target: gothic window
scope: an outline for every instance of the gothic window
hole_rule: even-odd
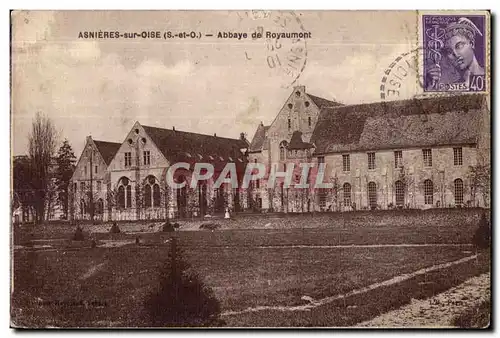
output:
[[[282,141],[280,144],[280,161],[282,161],[286,159],[286,153],[287,143],[286,141]]]
[[[153,185],[153,206],[155,207],[159,207],[160,205],[161,198],[160,189],[159,185],[157,183]]]
[[[152,205],[151,192],[152,194],[151,187],[149,184],[146,184],[144,190],[144,206],[147,208],[151,207]]]

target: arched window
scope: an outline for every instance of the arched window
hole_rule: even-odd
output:
[[[125,190],[124,186],[119,186],[118,191],[118,204],[119,208],[125,208]]]
[[[84,200],[82,198],[80,205],[81,214],[84,215],[85,215],[87,211],[86,210],[86,204]]]
[[[161,198],[160,189],[156,179],[153,175],[149,175],[144,181],[144,194],[143,198],[144,202],[144,207],[146,208],[155,207],[159,207]]]
[[[102,215],[104,210],[104,206],[103,201],[102,199],[98,199],[98,200],[96,204],[96,210],[98,215]]]
[[[399,180],[395,182],[395,188],[396,202],[396,206],[403,206],[405,201],[405,194],[404,183],[401,181]]]
[[[280,144],[280,155],[279,159],[282,161],[286,159],[286,153],[287,143],[286,141],[282,141]]]
[[[160,205],[161,198],[160,189],[159,185],[156,182],[153,186],[153,206],[155,207],[159,207]]]
[[[425,204],[428,205],[432,205],[433,203],[433,199],[434,189],[433,182],[430,180],[428,179],[424,181],[424,196]]]
[[[376,183],[374,182],[369,182],[368,185],[368,193],[369,205],[371,209],[376,209],[377,207],[377,190]]]
[[[463,203],[463,198],[464,188],[463,181],[460,179],[456,179],[454,182],[454,191],[455,201],[455,205],[462,205]]]
[[[128,208],[132,207],[132,198],[131,185],[128,185],[126,188],[126,207]]]
[[[351,185],[348,183],[344,183],[343,188],[343,202],[345,207],[347,207],[351,206]]]
[[[151,192],[152,194],[151,187],[149,184],[146,184],[144,190],[144,206],[147,208],[151,207],[152,205]]]
[[[131,192],[131,185],[129,180],[127,177],[123,177],[119,180],[118,185],[118,191],[117,202],[119,208],[128,208],[132,207],[131,198],[132,193]]]

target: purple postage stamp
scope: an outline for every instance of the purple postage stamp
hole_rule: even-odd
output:
[[[482,15],[422,15],[424,58],[423,62],[424,76],[424,92],[482,92],[487,90],[486,71],[486,16]]]

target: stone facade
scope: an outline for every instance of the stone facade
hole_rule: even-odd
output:
[[[364,209],[416,208],[479,206],[489,208],[489,195],[483,187],[477,187],[472,176],[471,167],[482,166],[489,167],[489,108],[485,97],[470,96],[402,101],[346,106],[308,94],[303,86],[296,87],[270,126],[259,125],[250,147],[249,161],[265,163],[267,168],[266,176],[260,184],[261,188],[253,191],[254,196],[262,199],[262,211],[302,212],[313,211],[345,211]],[[310,172],[309,182],[314,182],[320,161],[325,163],[324,182],[331,184],[329,188],[298,189],[293,187],[283,188],[278,183],[274,189],[268,189],[267,184],[270,172],[274,170],[283,171],[289,163],[294,163],[296,168],[292,179],[298,184],[300,171],[298,164],[307,162],[313,163],[314,167]],[[305,146],[301,147],[291,143],[294,134],[300,134]],[[307,122],[310,116],[312,126]]]

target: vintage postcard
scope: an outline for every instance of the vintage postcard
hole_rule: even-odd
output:
[[[491,212],[490,11],[31,11],[11,11],[11,328],[262,328],[305,327],[338,328],[489,328],[491,307]]]

